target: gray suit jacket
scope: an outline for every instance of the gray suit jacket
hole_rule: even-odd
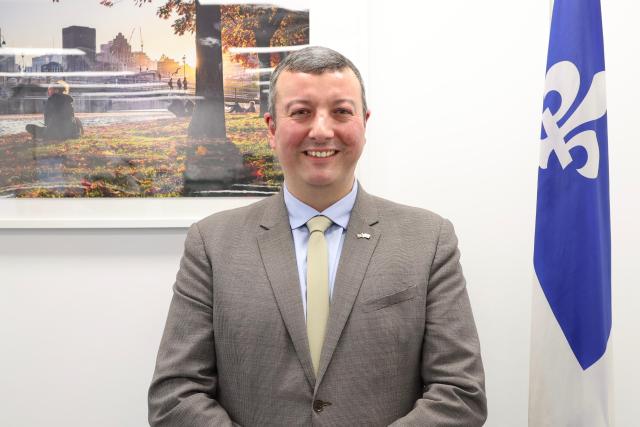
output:
[[[459,260],[457,242],[451,223],[428,211],[400,205],[369,195],[360,188],[347,230],[335,281],[326,336],[317,379],[310,359],[292,235],[282,193],[246,207],[212,215],[190,227],[149,394],[149,419],[151,426],[359,426],[480,426],[486,418],[484,379],[479,344]],[[357,238],[358,233],[368,233],[370,238]]]

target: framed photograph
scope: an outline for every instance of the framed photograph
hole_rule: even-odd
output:
[[[268,109],[269,78],[274,66],[288,54],[312,43],[336,48],[358,61],[366,57],[366,0],[341,9],[340,19],[336,19],[337,3],[300,1],[236,3],[220,1],[78,0],[3,0],[3,22],[0,28],[0,227],[183,227],[211,213],[246,204],[279,191],[283,177],[277,161],[269,147],[263,115]],[[352,47],[343,46],[348,35]]]

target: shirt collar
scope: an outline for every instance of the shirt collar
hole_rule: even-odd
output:
[[[293,230],[306,224],[309,220],[315,216],[322,215],[328,217],[331,221],[346,230],[349,221],[351,212],[355,203],[358,186],[357,181],[354,181],[354,185],[349,193],[323,211],[320,212],[304,203],[291,194],[288,190],[285,182],[283,186],[284,200],[288,213],[290,225]]]

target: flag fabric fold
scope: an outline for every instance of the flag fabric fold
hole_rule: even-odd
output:
[[[532,315],[529,426],[611,426],[610,399],[611,265],[607,122],[604,54],[600,0],[554,0],[552,15],[543,103],[541,145],[539,164],[534,256],[534,282]]]

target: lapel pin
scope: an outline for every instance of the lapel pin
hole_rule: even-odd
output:
[[[358,239],[364,238],[366,239],[370,239],[371,237],[371,235],[367,233],[358,233],[357,236]]]

